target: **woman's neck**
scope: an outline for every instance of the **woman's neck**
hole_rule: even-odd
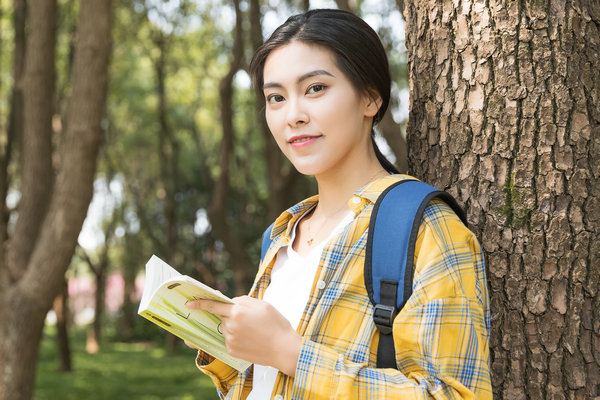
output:
[[[296,239],[292,245],[297,254],[305,255],[312,247],[313,243],[319,243],[327,238],[331,231],[338,224],[349,209],[348,201],[355,191],[374,180],[388,174],[373,154],[373,157],[366,157],[359,163],[356,157],[351,160],[355,161],[344,166],[339,163],[335,168],[316,176],[319,192],[319,200],[316,207],[307,218],[302,219],[298,228]]]
[[[334,171],[330,171],[326,174],[323,174],[316,177],[318,185],[319,202],[315,213],[327,216],[337,212],[346,204],[355,191],[372,181],[387,175],[387,171],[381,166],[379,162],[375,158],[375,162],[365,163],[361,166],[360,164],[343,169],[339,168]]]

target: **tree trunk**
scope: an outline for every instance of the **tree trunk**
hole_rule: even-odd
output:
[[[379,128],[383,136],[390,147],[396,158],[395,165],[401,173],[406,173],[408,169],[406,140],[404,138],[402,130],[402,125],[395,122],[392,115],[391,111],[387,111],[379,124]]]
[[[223,138],[220,150],[220,170],[210,204],[207,210],[212,229],[216,237],[223,242],[230,256],[234,277],[235,293],[239,295],[247,293],[251,284],[251,278],[250,273],[252,264],[245,250],[243,243],[229,226],[230,222],[227,216],[226,208],[228,204],[230,177],[230,156],[233,151],[234,136],[233,115],[233,78],[242,65],[243,57],[243,46],[242,13],[239,6],[239,0],[233,0],[236,12],[236,23],[234,37],[233,57],[228,73],[221,79],[219,87],[221,106],[221,118]]]
[[[21,157],[22,169],[21,201],[17,223],[8,244],[8,260],[0,260],[0,374],[0,400],[26,400],[31,398],[35,380],[35,368],[41,335],[45,316],[60,288],[92,196],[97,155],[102,135],[100,124],[103,115],[107,84],[110,29],[110,0],[85,0],[81,1],[78,38],[75,55],[72,92],[67,119],[67,131],[59,149],[61,165],[53,185],[42,181],[42,177],[52,182],[54,173],[48,161],[52,153],[49,139],[54,73],[54,39],[56,15],[56,1],[32,0],[30,4],[29,32],[24,83],[24,112],[27,116]],[[46,166],[49,170],[41,171],[40,165]],[[45,188],[41,191],[33,182]],[[40,176],[34,176],[33,171],[39,172]],[[37,222],[32,216],[41,217]],[[25,184],[26,176],[30,183]]]
[[[68,285],[66,279],[63,282],[63,286],[61,291],[55,299],[53,305],[53,309],[56,316],[56,334],[58,353],[59,365],[59,369],[64,372],[72,372],[72,362],[68,331],[69,333],[69,318],[68,295]]]
[[[24,121],[21,155],[22,198],[19,207],[19,216],[15,228],[14,236],[22,239],[11,242],[0,270],[0,319],[4,322],[0,326],[0,399],[27,399],[31,397],[35,371],[31,366],[36,364],[38,349],[46,311],[50,308],[52,297],[44,302],[30,302],[12,283],[23,276],[32,248],[36,241],[51,192],[53,177],[51,161],[51,131],[52,101],[54,90],[54,52],[55,44],[56,0],[31,0],[30,21],[31,29],[28,37],[26,61],[23,79],[24,88],[24,115],[30,115]]]
[[[0,327],[0,400],[27,400],[31,398],[35,380],[35,369],[44,322],[47,309],[40,309],[38,305],[20,295],[13,287],[6,291],[2,292],[0,304],[0,314],[3,322]]]
[[[6,141],[0,159],[0,199],[2,199],[0,210],[0,243],[5,243],[8,236],[8,228],[9,212],[6,206],[6,198],[10,184],[11,178],[9,171],[9,166],[12,160],[13,150],[22,137],[23,131],[23,77],[25,54],[25,25],[26,5],[25,0],[15,0],[13,6],[13,19],[14,39],[13,62],[13,83],[10,104],[10,109],[8,127],[6,137]],[[4,246],[0,246],[0,260],[5,260],[6,258]],[[2,279],[2,272],[0,272],[0,282]]]
[[[494,1],[463,2],[458,8],[450,0],[422,2],[406,1],[407,42],[411,100],[408,134],[409,159],[413,174],[453,193],[467,209],[471,227],[479,236],[487,256],[492,315],[491,348],[492,379],[495,397],[510,399],[590,399],[600,395],[600,267],[600,41],[600,9],[596,2],[570,1]]]
[[[165,260],[170,266],[174,264],[177,247],[177,222],[175,195],[178,189],[178,166],[179,144],[168,121],[168,109],[166,87],[166,73],[168,50],[168,39],[163,32],[158,32],[156,43],[159,53],[158,59],[154,62],[157,82],[158,108],[158,117],[160,125],[159,138],[159,156],[161,179],[164,192],[163,202],[164,206],[166,243],[165,244]],[[167,347],[171,352],[175,351],[181,341],[171,333],[166,333],[166,341]]]
[[[339,9],[351,12],[354,12],[353,7],[350,5],[350,1],[348,0],[335,0],[335,2],[337,6]]]
[[[133,300],[136,293],[135,280],[137,275],[138,269],[137,263],[139,259],[134,252],[128,252],[125,256],[123,263],[122,270],[124,282],[124,298],[123,303],[118,321],[118,326],[117,335],[120,340],[131,340],[134,332],[134,320],[137,313],[136,305]],[[131,235],[126,234],[125,239],[126,248],[131,249],[135,249],[139,244],[135,242]]]
[[[95,279],[94,312],[94,317],[92,325],[92,329],[87,331],[86,350],[89,354],[95,354],[99,352],[101,348],[103,319],[106,302],[106,285],[108,269],[110,261],[109,255],[112,239],[118,220],[114,210],[110,220],[103,230],[104,240],[103,247],[99,254],[99,260],[95,264],[91,259],[85,250],[80,247],[80,253],[82,257],[88,265]],[[110,193],[110,183],[114,175],[111,171],[109,166],[109,173],[107,173],[106,180],[107,191]]]
[[[405,1],[403,0],[396,0],[397,7],[400,12],[403,13],[404,13],[405,5]]]
[[[52,165],[52,130],[51,123],[53,112],[53,101],[55,90],[55,76],[54,57],[57,7],[56,0],[31,0],[29,9],[30,25],[37,27],[30,30],[27,41],[23,82],[25,95],[24,100],[24,115],[28,116],[24,121],[21,148],[21,191],[23,195],[18,206],[19,216],[15,226],[14,237],[29,238],[26,240],[12,241],[8,251],[8,263],[12,281],[16,281],[24,274],[43,222],[51,198],[54,179],[54,173]]]
[[[91,354],[94,354],[99,352],[101,348],[102,332],[102,324],[105,306],[106,280],[106,268],[109,263],[101,263],[94,269],[95,283],[96,288],[94,297],[95,301],[94,306],[94,318],[92,324],[91,336],[89,334],[86,343],[86,351]]]
[[[166,234],[165,261],[171,265],[174,261],[174,256],[176,252],[177,238],[177,222],[176,213],[175,194],[178,188],[178,178],[179,174],[178,167],[179,144],[174,135],[168,120],[168,109],[166,87],[166,71],[168,51],[167,42],[168,39],[163,32],[159,32],[155,43],[158,48],[159,54],[158,58],[155,62],[155,68],[157,83],[158,108],[157,112],[160,125],[159,140],[159,155],[161,178],[164,191],[164,212],[166,220],[165,230]]]

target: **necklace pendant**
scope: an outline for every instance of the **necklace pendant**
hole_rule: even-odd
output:
[[[312,238],[306,241],[309,247],[310,245],[311,247],[313,240],[314,242],[314,238]]]

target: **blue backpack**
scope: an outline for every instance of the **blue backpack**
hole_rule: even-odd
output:
[[[380,332],[380,337],[377,356],[377,368],[397,368],[392,330],[393,320],[412,294],[412,287],[415,245],[424,210],[432,199],[439,198],[446,202],[466,225],[466,215],[451,195],[434,187],[419,181],[410,179],[397,182],[385,189],[377,199],[371,214],[365,254],[364,273],[365,284],[370,300],[374,307],[373,322]],[[272,225],[263,233],[261,256],[262,260],[271,244]]]

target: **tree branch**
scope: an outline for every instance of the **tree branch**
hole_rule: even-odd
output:
[[[78,252],[81,257],[87,264],[93,274],[97,276],[99,273],[99,271],[97,267],[94,263],[89,256],[87,252],[82,246],[78,245],[77,248]]]
[[[52,116],[54,111],[52,106],[55,92],[55,67],[56,17],[57,9],[56,0],[32,0],[29,14],[31,31],[28,36],[25,61],[25,71],[23,79],[24,89],[24,115],[28,116],[24,121],[21,149],[21,198],[18,209],[19,214],[12,239],[8,248],[8,263],[13,281],[18,280],[25,272],[28,262],[36,244],[41,226],[44,221],[52,193],[54,180],[54,174],[52,164]]]

